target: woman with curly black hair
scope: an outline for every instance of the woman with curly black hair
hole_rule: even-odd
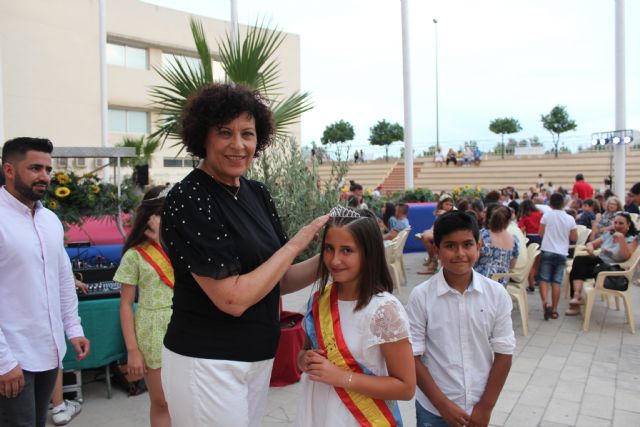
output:
[[[173,312],[164,341],[162,381],[172,420],[178,425],[261,426],[266,403],[271,371],[280,333],[279,316],[279,294],[296,291],[314,282],[317,276],[319,256],[291,266],[294,259],[320,230],[329,217],[319,217],[287,241],[269,191],[263,184],[243,177],[255,157],[271,144],[274,133],[273,118],[266,101],[259,94],[239,85],[215,84],[202,88],[189,99],[182,117],[182,138],[187,151],[202,159],[198,167],[173,188],[166,198],[162,218],[162,239],[175,270]]]

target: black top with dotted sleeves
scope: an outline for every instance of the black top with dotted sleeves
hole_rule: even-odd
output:
[[[236,201],[233,196],[238,188],[225,188],[200,169],[195,169],[172,189],[166,199],[162,216],[162,241],[174,267],[175,279],[172,317],[163,343],[172,352],[191,357],[252,362],[274,358],[280,333],[279,320],[279,305],[280,289],[278,285],[263,299],[251,307],[241,317],[234,317],[218,309],[199,286],[191,274],[219,279],[251,272],[274,254],[287,240],[270,194],[263,184],[242,178]]]

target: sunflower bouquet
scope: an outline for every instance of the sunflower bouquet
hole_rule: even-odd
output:
[[[119,213],[121,208],[125,212],[131,209],[137,202],[137,198],[133,191],[133,187],[125,182],[121,190],[121,198],[117,194],[117,187],[113,184],[102,182],[98,176],[93,173],[78,175],[71,171],[66,172],[54,172],[49,189],[43,200],[43,204],[54,212],[65,225],[82,224],[84,218],[93,217],[111,216]]]
[[[486,192],[479,186],[464,185],[464,186],[454,188],[452,195],[454,200],[457,201],[464,199],[471,200],[478,199],[483,200]]]

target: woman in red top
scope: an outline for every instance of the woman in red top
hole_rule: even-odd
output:
[[[528,244],[535,243],[541,244],[541,238],[538,234],[543,213],[537,209],[534,202],[530,200],[524,200],[519,207],[519,217],[518,226],[523,232],[529,240]],[[533,285],[535,280],[535,276],[538,268],[539,258],[538,257],[531,269],[529,274],[527,291],[534,292],[535,289]]]
[[[539,233],[540,224],[543,214],[542,212],[537,209],[534,203],[530,200],[526,200],[521,203],[520,207],[518,227],[520,228],[527,237],[531,243],[536,243],[540,244],[541,240]]]

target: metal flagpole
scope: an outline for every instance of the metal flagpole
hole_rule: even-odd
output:
[[[403,81],[404,115],[404,142],[405,190],[412,189],[414,185],[413,176],[413,158],[412,135],[411,108],[411,92],[410,69],[409,23],[408,0],[400,0],[401,4],[402,40],[403,64]]]
[[[615,3],[615,130],[622,130],[626,128],[625,97],[625,29],[624,0],[616,0]],[[623,199],[625,193],[626,157],[626,144],[620,143],[614,145],[614,193]]]

